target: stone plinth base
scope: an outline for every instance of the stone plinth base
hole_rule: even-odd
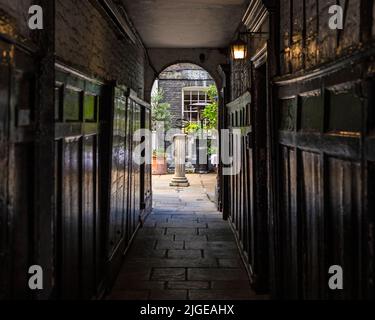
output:
[[[182,178],[176,177],[174,177],[171,182],[170,185],[172,187],[188,187],[191,185],[186,177],[180,177]]]

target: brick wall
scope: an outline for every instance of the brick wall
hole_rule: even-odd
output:
[[[143,99],[144,85],[145,55],[141,43],[135,45],[127,39],[120,39],[117,32],[110,21],[88,0],[82,0],[78,1],[70,0],[56,0],[56,49],[57,59],[76,68],[89,75],[105,80],[116,80],[121,84],[131,87]]]

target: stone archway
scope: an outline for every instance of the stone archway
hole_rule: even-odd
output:
[[[145,76],[145,88],[144,97],[146,101],[151,101],[151,93],[154,82],[161,72],[170,66],[179,63],[191,63],[201,67],[211,75],[215,82],[218,89],[220,90],[223,86],[223,79],[219,69],[219,66],[227,63],[227,56],[225,50],[217,49],[160,49],[157,48],[153,49],[148,49],[150,64],[146,69]]]

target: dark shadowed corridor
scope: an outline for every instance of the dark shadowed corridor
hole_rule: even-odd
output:
[[[0,300],[151,300],[168,299],[191,300],[372,300],[375,295],[375,0],[0,0]],[[185,177],[185,171],[199,173]],[[214,171],[217,176],[201,174]]]
[[[154,210],[136,237],[133,245],[126,257],[122,268],[111,293],[108,298],[112,299],[129,300],[149,299],[154,300],[248,300],[265,298],[255,294],[251,288],[249,279],[238,251],[234,236],[227,222],[224,222],[214,203],[210,202],[208,193],[213,191],[216,180],[216,175],[201,176],[197,175],[188,175],[191,187],[178,189],[169,187],[171,176],[155,176],[153,184]]]

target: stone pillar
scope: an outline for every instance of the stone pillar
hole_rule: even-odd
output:
[[[175,169],[175,174],[170,184],[170,186],[175,187],[189,187],[190,185],[185,173],[186,146],[186,137],[188,137],[184,134],[178,134],[174,136],[174,141]]]

